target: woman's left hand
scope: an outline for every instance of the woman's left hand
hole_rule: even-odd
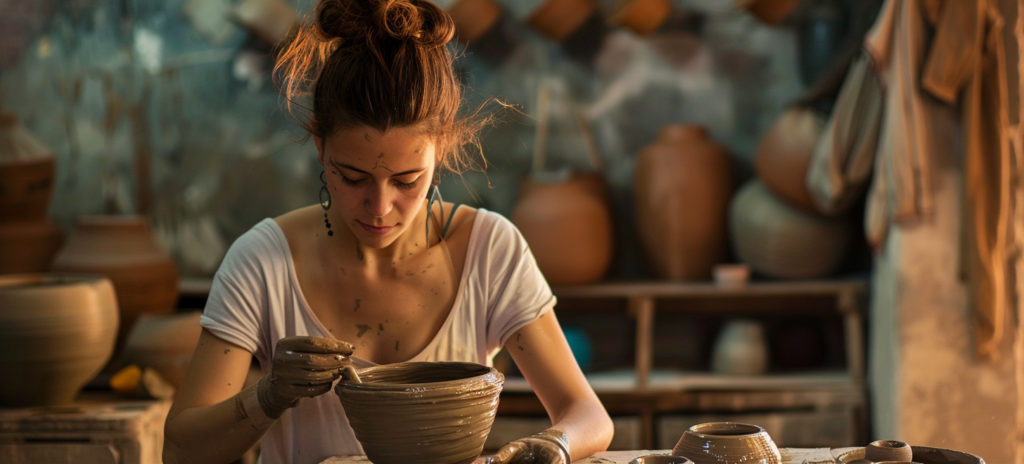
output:
[[[564,433],[554,429],[549,429],[532,436],[513,441],[504,446],[493,456],[487,457],[484,463],[489,464],[570,464],[568,441]]]

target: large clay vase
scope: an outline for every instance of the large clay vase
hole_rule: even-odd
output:
[[[673,280],[702,280],[710,278],[713,266],[723,260],[727,251],[727,219],[728,205],[733,186],[733,178],[730,158],[725,149],[712,141],[703,127],[692,125],[670,125],[664,127],[655,143],[643,149],[638,157],[634,181],[637,228],[643,250],[653,272],[657,277]]]
[[[761,182],[754,178],[735,195],[730,208],[730,233],[735,250],[740,260],[748,264],[756,271],[764,275],[777,278],[800,279],[823,277],[835,272],[845,256],[849,240],[849,226],[845,220],[824,218],[797,210],[773,196]]]
[[[120,349],[127,334],[141,314],[168,314],[173,312],[178,296],[179,275],[175,264],[169,254],[160,247],[150,232],[144,219],[137,216],[82,216],[55,259],[52,267],[55,271],[92,273],[107,276],[113,282],[116,292],[121,319],[116,356]]]
[[[602,197],[600,183],[591,176],[575,175],[566,180],[546,181],[528,177],[521,184],[519,198],[511,214],[511,220],[519,229],[531,248],[540,269],[549,283],[556,285],[574,285],[594,282],[602,278],[608,270],[613,252],[613,233],[612,216],[606,198]]]
[[[0,274],[41,272],[46,270],[62,242],[62,231],[46,216],[53,193],[55,173],[55,162],[51,151],[16,122],[17,118],[11,113],[0,113]]]
[[[141,314],[127,338],[121,359],[121,365],[135,364],[140,366],[153,368],[176,389],[180,390],[184,377],[201,334],[200,317],[202,313],[198,310],[186,313],[166,315]]]
[[[782,114],[761,140],[755,156],[755,169],[758,176],[762,181],[775,195],[789,204],[804,211],[817,214],[817,209],[806,186],[806,177],[817,141],[824,128],[825,119],[811,109],[792,108]]]
[[[0,407],[54,406],[70,403],[84,385],[98,373],[112,355],[118,326],[118,308],[113,287],[108,279],[99,276],[50,274],[20,274],[0,277],[0,380]]]

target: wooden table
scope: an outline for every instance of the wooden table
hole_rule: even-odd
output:
[[[780,452],[783,464],[834,464],[839,454],[855,448],[782,448]],[[650,454],[667,454],[671,450],[634,450],[632,451],[612,451],[599,453],[591,457],[576,461],[572,464],[627,464],[637,457]],[[360,463],[364,464],[370,462],[364,456],[334,457],[321,462],[321,464],[353,464]]]

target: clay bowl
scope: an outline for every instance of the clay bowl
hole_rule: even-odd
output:
[[[504,376],[493,368],[473,363],[447,362],[407,362],[366,368],[357,371],[362,383],[342,378],[335,388],[350,424],[370,461],[377,464],[431,463],[444,464],[472,462],[480,455],[494,420]]]
[[[865,459],[875,462],[892,461],[911,461],[913,457],[913,453],[910,446],[904,442],[893,440],[878,440],[869,444],[865,449]]]
[[[71,403],[82,387],[99,372],[112,354],[118,326],[118,311],[114,288],[109,280],[100,276],[65,274],[21,274],[0,276],[0,380],[0,407],[58,406]]]
[[[727,422],[716,422],[694,425],[684,433],[672,451],[672,455],[686,456],[696,464],[715,464],[741,462],[745,464],[781,464],[781,456],[777,447],[764,429],[756,425]]]
[[[953,450],[920,446],[911,446],[912,454],[912,462],[924,464],[985,464],[984,459],[972,454]],[[838,455],[837,464],[852,464],[856,462],[865,464],[873,462],[865,459],[866,448],[859,448]]]
[[[695,464],[691,460],[686,457],[662,454],[656,455],[647,455],[638,457],[630,462],[629,464]]]

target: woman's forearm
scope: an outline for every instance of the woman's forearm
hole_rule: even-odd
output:
[[[184,410],[168,420],[165,429],[165,443],[163,459],[165,464],[190,463],[227,463],[236,459],[256,444],[275,421],[267,416],[260,408],[256,392],[256,382],[229,399],[210,406],[193,408]]]
[[[580,460],[607,449],[612,439],[614,431],[612,422],[603,406],[595,400],[578,400],[564,410],[563,416],[554,421],[552,428],[563,432],[568,439],[570,456],[572,461]]]

